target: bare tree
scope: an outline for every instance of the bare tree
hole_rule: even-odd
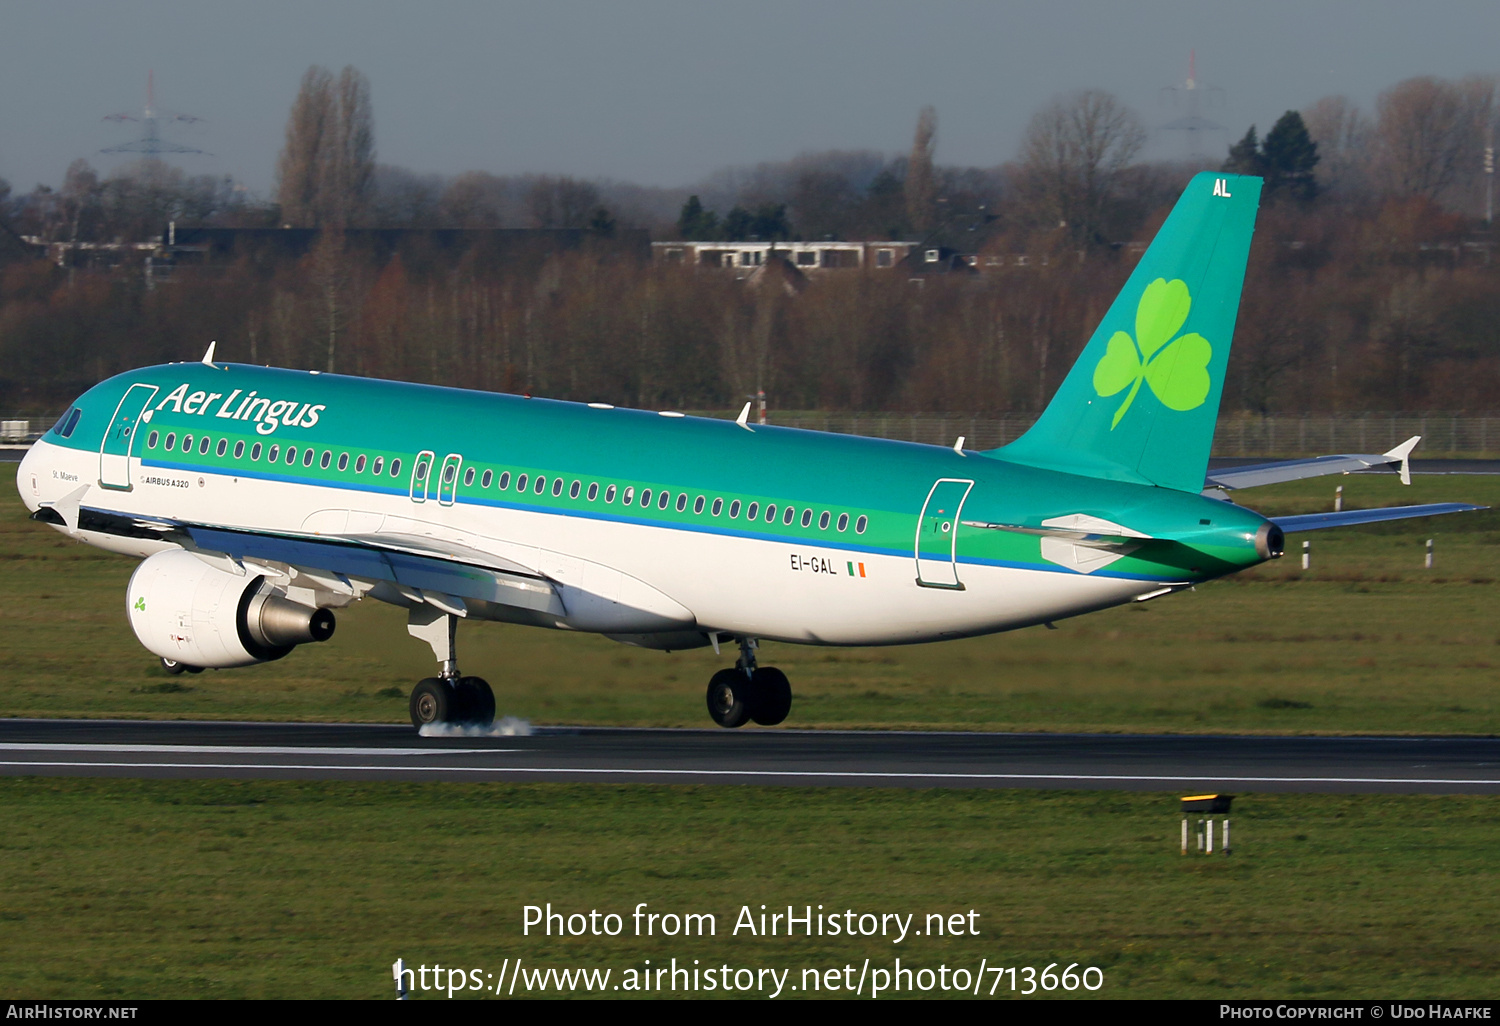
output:
[[[303,227],[344,226],[360,222],[368,207],[375,173],[373,127],[368,81],[354,67],[345,67],[336,82],[328,70],[314,65],[307,70],[287,122],[285,146],[278,161],[278,197],[284,223]]]
[[[1031,118],[1023,143],[1021,185],[1037,216],[1046,223],[1067,227],[1080,242],[1100,239],[1108,203],[1121,176],[1145,142],[1146,134],[1137,115],[1105,90],[1091,89],[1058,98]]]
[[[277,197],[284,223],[295,226],[310,226],[316,224],[324,178],[323,167],[332,114],[332,77],[326,68],[311,66],[305,73],[287,122],[284,148],[278,160],[277,175],[278,180]]]
[[[1369,185],[1370,146],[1372,130],[1368,120],[1346,96],[1333,95],[1322,98],[1302,112],[1304,122],[1321,158],[1317,176],[1324,191],[1345,195],[1361,191]]]
[[[1435,201],[1451,200],[1455,191],[1479,164],[1482,146],[1481,135],[1489,118],[1494,86],[1493,80],[1470,80],[1457,85],[1434,77],[1417,77],[1399,83],[1379,97],[1376,131],[1377,157],[1381,184],[1395,195],[1420,197]]]
[[[919,115],[911,153],[908,163],[904,186],[907,216],[914,231],[920,235],[925,235],[936,229],[936,185],[933,165],[937,120],[935,109],[931,105],[923,107]]]

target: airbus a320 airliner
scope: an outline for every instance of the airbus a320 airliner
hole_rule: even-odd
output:
[[[1011,630],[1167,594],[1281,556],[1285,532],[1479,508],[1451,503],[1267,519],[1228,500],[1228,489],[1391,464],[1406,474],[1413,440],[1387,454],[1332,456],[1206,473],[1261,186],[1259,178],[1206,174],[1194,178],[1039,420],[1019,441],[985,452],[762,426],[726,421],[214,361],[213,346],[201,361],[150,367],[113,377],[88,390],[26,455],[17,485],[34,518],[91,545],[142,558],[125,595],[129,619],[139,641],[171,671],[237,667],[275,659],[334,633],[334,609],[368,598],[406,607],[410,634],[430,644],[441,672],[416,684],[409,703],[413,724],[492,721],[496,702],[487,682],[460,674],[454,639],[459,620],[493,620],[598,634],[663,651],[736,642],[740,657],[708,683],[707,709],[722,727],[783,722],[793,699],[786,675],[756,662],[758,640],[845,646],[924,642]]]

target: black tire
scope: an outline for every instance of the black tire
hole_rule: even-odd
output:
[[[752,680],[739,668],[722,669],[714,674],[708,686],[706,698],[708,711],[712,719],[721,727],[735,728],[744,724],[750,717],[750,697],[753,690]]]
[[[162,670],[169,675],[180,675],[188,669],[187,665],[180,662],[163,657],[159,659]]]
[[[427,724],[450,722],[454,719],[459,705],[453,687],[439,678],[425,678],[415,685],[410,698],[409,709],[413,725],[419,729]]]
[[[455,690],[462,722],[484,725],[489,725],[494,721],[496,708],[495,697],[489,684],[480,677],[462,677]]]
[[[764,726],[772,726],[782,723],[790,712],[792,701],[792,692],[787,676],[775,667],[761,667],[756,669],[753,681],[754,688],[750,716],[755,723]]]
[[[203,673],[203,667],[184,664],[185,671],[191,674]]]

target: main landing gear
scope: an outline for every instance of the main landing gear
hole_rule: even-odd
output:
[[[446,723],[487,725],[493,722],[496,709],[494,695],[488,683],[479,677],[461,676],[458,670],[455,644],[457,615],[426,604],[411,608],[408,618],[408,633],[429,643],[442,668],[439,675],[418,681],[411,694],[409,708],[413,725],[419,729],[427,724]]]
[[[773,726],[784,721],[791,708],[792,694],[788,679],[782,671],[773,667],[758,667],[756,659],[757,642],[752,638],[740,638],[739,643],[741,653],[735,667],[721,670],[714,674],[708,686],[706,698],[709,714],[718,725],[728,728],[739,727],[749,720],[764,726]]]

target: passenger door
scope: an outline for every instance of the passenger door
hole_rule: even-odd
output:
[[[133,384],[122,398],[104,434],[100,452],[100,483],[103,487],[126,490],[131,488],[129,465],[132,446],[143,411],[158,390],[155,385]]]
[[[434,454],[432,451],[422,451],[417,457],[413,466],[409,495],[413,503],[423,503],[427,500]]]
[[[917,568],[917,582],[920,586],[960,590],[964,587],[958,576],[956,552],[956,542],[961,508],[974,484],[972,480],[940,479],[931,488],[919,518],[915,542],[915,556]]]
[[[438,500],[441,506],[452,506],[456,499],[456,490],[463,457],[457,454],[448,454],[442,464],[438,486]]]

